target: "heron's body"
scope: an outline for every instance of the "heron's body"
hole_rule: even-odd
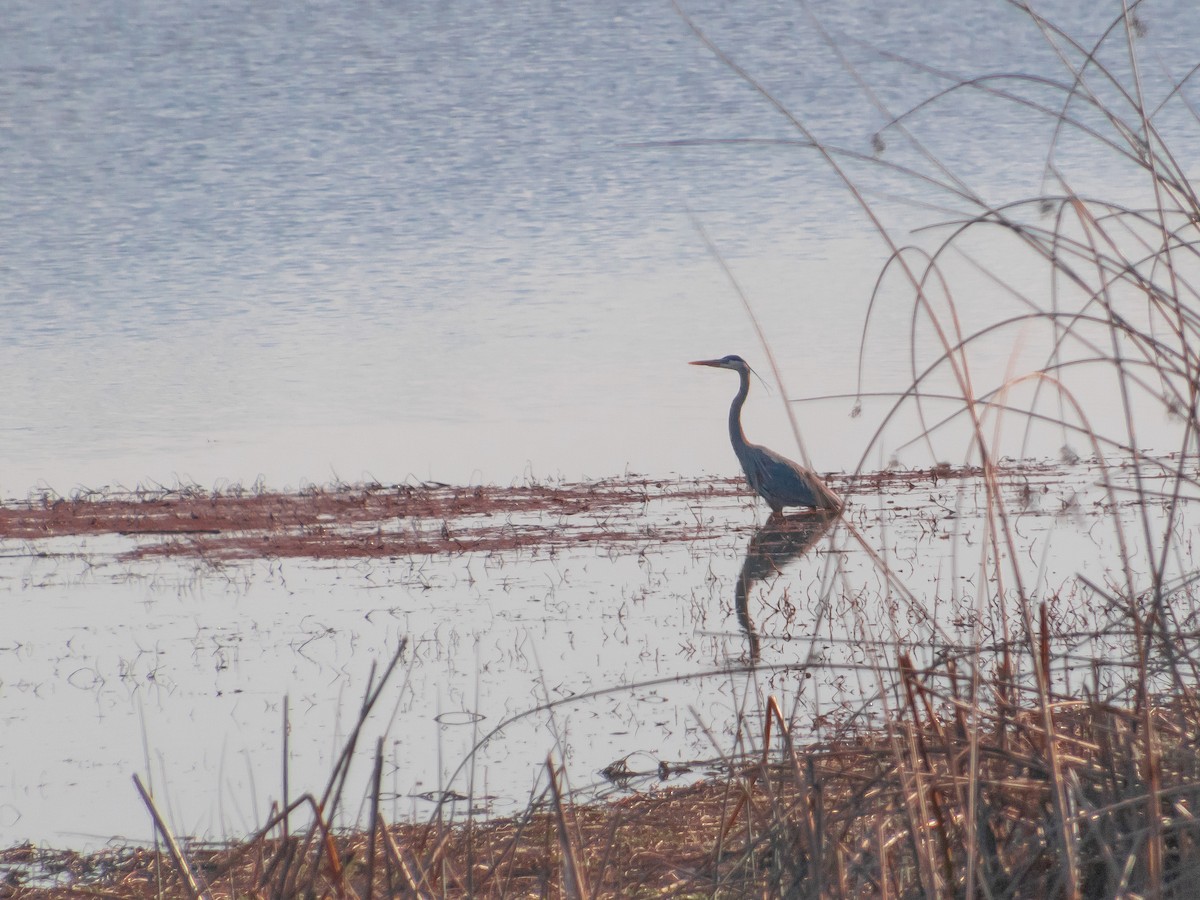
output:
[[[842,509],[842,502],[838,495],[823,483],[816,474],[770,449],[747,441],[741,424],[741,412],[749,391],[750,367],[740,356],[730,355],[721,359],[696,361],[691,364],[730,369],[739,373],[741,384],[729,411],[729,429],[731,443],[751,487],[778,513],[785,507],[807,507],[827,511],[836,511]]]

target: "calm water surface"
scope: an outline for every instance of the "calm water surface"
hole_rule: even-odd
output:
[[[0,55],[0,497],[110,485],[263,482],[275,487],[367,479],[507,482],[532,476],[733,471],[723,425],[732,379],[683,362],[738,351],[767,372],[754,329],[688,215],[704,224],[762,319],[792,398],[853,392],[866,305],[887,250],[827,165],[759,94],[716,59],[668,4],[433,3],[235,4],[15,3],[6,4]],[[0,842],[148,835],[127,776],[150,771],[184,832],[218,835],[252,828],[275,792],[282,696],[291,697],[298,783],[320,784],[373,660],[407,637],[412,648],[390,731],[398,808],[446,782],[471,742],[471,726],[438,725],[440,712],[486,711],[485,727],[553,696],[726,665],[748,652],[731,599],[754,513],[739,505],[703,510],[740,528],[713,548],[652,548],[647,557],[434,561],[348,567],[264,563],[225,573],[122,565],[97,571],[76,546],[56,546],[47,560],[8,559],[0,569],[0,708],[9,781],[0,787]],[[826,141],[867,156],[887,116],[862,94],[861,77],[888,111],[903,112],[956,80],[1002,71],[1065,78],[1057,53],[1008,3],[823,2],[797,3],[685,3],[696,24]],[[657,758],[694,758],[705,746],[690,704],[719,732],[763,681],[730,676],[612,697],[569,720],[521,719],[479,761],[498,812],[517,806],[549,747],[563,747],[581,779],[634,749]],[[989,202],[1040,192],[1051,124],[1032,110],[975,91],[957,91],[907,122],[932,153]],[[855,469],[887,407],[838,399],[795,406],[811,460],[822,470]],[[1200,18],[1181,0],[1140,6],[1145,90],[1158,99],[1196,62]],[[913,230],[965,206],[869,159],[846,164],[899,242],[928,240]],[[902,389],[928,334],[909,338],[911,299],[883,305],[868,334],[868,388]],[[1121,162],[1089,141],[1065,140],[1055,159],[1086,189],[1137,199],[1141,188]],[[802,562],[792,611],[759,623],[779,638],[762,646],[778,663],[800,658],[793,625],[824,592],[819,564]],[[963,263],[956,295],[964,321],[978,324],[1009,313],[1011,298]],[[977,356],[981,384],[1046,357],[1042,338],[1005,336]],[[746,423],[753,439],[794,447],[779,395],[756,385]],[[1178,97],[1156,119],[1187,170],[1194,171],[1196,122]],[[1052,1],[1038,8],[1086,44],[1109,20],[1080,4]],[[866,466],[928,460],[902,420],[867,455]],[[972,248],[1023,290],[1040,286],[999,241]],[[931,169],[891,131],[882,161]],[[961,462],[968,443],[947,431],[933,455]],[[1150,416],[1142,437],[1170,449],[1169,423]],[[1079,396],[1111,412],[1104,385],[1087,383]],[[924,580],[951,566],[952,553],[926,571],[900,546]],[[1034,452],[1056,453],[1064,436],[1047,433]],[[1105,59],[1124,72],[1120,41]]]

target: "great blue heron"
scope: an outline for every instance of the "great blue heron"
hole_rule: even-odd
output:
[[[749,391],[750,366],[738,355],[729,355],[719,359],[694,361],[689,364],[729,369],[738,372],[740,379],[740,388],[732,403],[729,414],[730,441],[742,466],[749,484],[769,505],[775,514],[781,513],[784,507],[798,506],[836,512],[842,508],[842,502],[838,495],[823,483],[816,474],[766,447],[750,443],[745,438],[740,419],[741,411]]]

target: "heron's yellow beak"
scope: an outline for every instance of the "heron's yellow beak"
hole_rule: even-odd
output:
[[[723,367],[722,361],[718,359],[712,360],[701,360],[688,362],[691,365],[717,367]]]

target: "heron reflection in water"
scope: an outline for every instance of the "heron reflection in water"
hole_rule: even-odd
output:
[[[753,584],[781,572],[787,564],[801,557],[817,543],[836,520],[838,516],[820,513],[804,513],[788,516],[772,515],[764,526],[758,529],[750,540],[735,588],[735,608],[739,623],[747,635],[751,663],[760,659],[760,641],[749,612],[748,597]]]

